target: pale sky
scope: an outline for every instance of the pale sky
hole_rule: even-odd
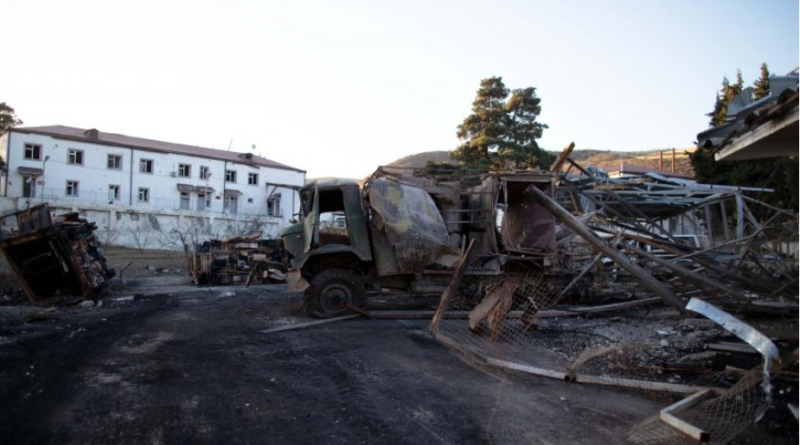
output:
[[[70,1],[0,0],[0,102],[8,102],[28,126],[59,124],[217,148],[247,151],[254,143],[261,155],[308,171],[308,176],[364,177],[380,165],[412,153],[456,147],[456,127],[468,114],[480,79],[499,74],[510,88],[534,86],[542,100],[541,121],[550,126],[539,143],[548,150],[559,150],[573,140],[579,148],[634,150],[690,146],[707,124],[707,117],[723,75],[733,78],[740,67],[748,84],[756,78],[760,62],[767,62],[774,73],[784,74],[798,66],[798,1],[770,1],[362,1]]]

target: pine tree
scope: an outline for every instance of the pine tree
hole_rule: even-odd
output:
[[[758,100],[766,96],[770,93],[769,82],[769,78],[770,74],[766,63],[762,63],[760,71],[761,73],[759,79],[756,80],[753,85],[754,99]]]
[[[729,103],[744,90],[744,82],[741,70],[737,69],[736,83],[731,86],[727,92],[726,97],[727,103]]]
[[[493,154],[502,149],[505,144],[503,138],[506,128],[505,100],[510,92],[500,77],[492,77],[482,80],[472,105],[472,113],[458,126],[457,137],[464,141],[458,148],[451,153],[451,157],[460,160],[468,169],[478,169],[482,170],[491,168],[493,163]]]
[[[540,100],[536,95],[535,88],[518,89],[510,92],[503,82],[501,77],[493,77],[482,80],[472,105],[472,113],[458,127],[457,136],[463,141],[461,145],[451,152],[451,157],[458,160],[468,169],[524,169],[536,167],[548,168],[553,156],[540,148],[536,141],[547,126],[536,120],[541,111]]]
[[[708,125],[711,127],[722,125],[725,121],[727,113],[728,103],[727,99],[728,91],[732,88],[727,77],[724,77],[721,88],[716,95],[716,100],[713,111],[706,115],[711,118]]]

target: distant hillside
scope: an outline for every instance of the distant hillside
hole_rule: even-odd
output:
[[[447,151],[429,151],[406,156],[388,164],[386,166],[400,167],[417,168],[424,167],[430,161],[441,163],[445,162],[447,163],[456,164],[456,162],[450,158]]]
[[[639,151],[620,151],[585,149],[574,150],[570,157],[583,166],[594,165],[607,171],[618,168],[622,163],[626,163],[644,167],[659,169],[659,150]],[[398,167],[411,167],[415,168],[424,167],[428,161],[455,163],[449,156],[447,151],[430,151],[407,156],[386,165]],[[676,172],[693,175],[693,171],[687,152],[694,151],[695,147],[676,149]],[[664,160],[664,169],[668,171],[671,169],[671,153],[666,149],[663,154]]]

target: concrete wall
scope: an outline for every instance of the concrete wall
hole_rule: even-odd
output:
[[[182,242],[192,243],[246,234],[261,229],[263,238],[270,239],[278,238],[282,229],[287,223],[281,218],[258,215],[243,215],[211,214],[188,211],[163,209],[136,210],[124,205],[107,205],[99,206],[77,205],[64,205],[60,203],[49,203],[53,216],[70,212],[79,212],[81,216],[95,223],[98,228],[97,233],[103,244],[148,249],[182,249]],[[6,214],[27,207],[27,203],[17,198],[0,197],[0,214]],[[38,201],[28,205],[38,205]]]

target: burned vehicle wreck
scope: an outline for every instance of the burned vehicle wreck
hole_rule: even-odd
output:
[[[305,305],[310,316],[324,318],[339,315],[349,308],[365,306],[368,293],[396,292],[414,296],[440,296],[469,245],[471,268],[464,271],[464,280],[481,289],[496,285],[509,270],[524,273],[550,269],[556,250],[556,228],[554,216],[525,191],[531,185],[552,196],[555,176],[550,172],[534,171],[491,173],[455,173],[437,174],[418,169],[381,167],[360,187],[356,182],[332,181],[311,183],[301,190],[302,208],[300,221],[284,230],[282,238],[288,283],[294,290],[305,290]]]
[[[27,297],[32,302],[60,296],[69,296],[81,299],[97,299],[104,293],[110,281],[115,275],[115,270],[109,267],[101,249],[101,244],[95,233],[96,224],[88,221],[75,212],[53,216],[47,203],[0,217],[0,249],[12,270],[18,278]]]

